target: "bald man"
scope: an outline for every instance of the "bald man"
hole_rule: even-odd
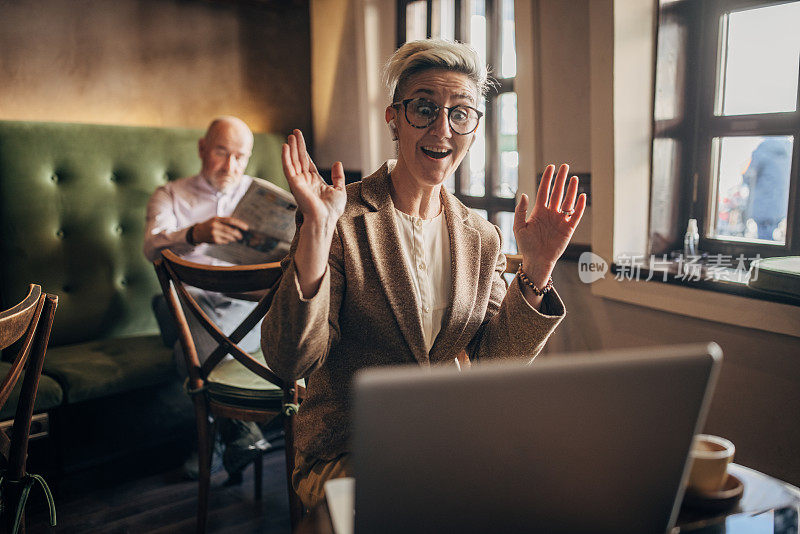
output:
[[[143,254],[152,262],[160,256],[161,249],[168,249],[188,260],[205,264],[224,265],[228,263],[206,255],[209,245],[231,243],[242,239],[242,232],[248,229],[247,223],[230,216],[254,179],[244,174],[253,148],[253,136],[247,125],[237,117],[223,116],[213,120],[197,145],[202,165],[199,174],[170,182],[158,188],[148,202]],[[253,457],[254,449],[268,446],[256,424],[225,420],[219,425],[222,441],[226,444],[223,463],[233,483],[241,479],[241,471]],[[193,295],[209,317],[228,334],[251,312],[257,303],[234,300],[218,293],[192,289]],[[174,346],[178,371],[186,375],[184,358],[172,321],[162,297],[156,297],[154,308],[165,342]],[[192,314],[187,314],[201,363],[205,361],[215,344],[210,336],[199,325]],[[260,322],[239,344],[246,352],[256,352],[260,347]],[[196,477],[197,460],[190,458],[185,467],[187,476]]]
[[[147,209],[147,224],[144,243],[144,254],[151,261],[155,261],[160,255],[161,250],[167,248],[187,259],[209,264],[225,265],[222,261],[206,255],[208,244],[225,244],[242,239],[241,231],[247,231],[247,223],[229,216],[252,182],[252,178],[244,174],[253,147],[253,136],[246,124],[236,117],[221,117],[212,121],[204,137],[199,140],[198,145],[202,166],[199,174],[170,182],[158,188],[151,197]]]

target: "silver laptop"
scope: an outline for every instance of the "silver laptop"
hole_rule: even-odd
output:
[[[355,534],[382,533],[601,532],[664,533],[673,526],[682,496],[687,456],[694,436],[702,427],[721,362],[721,349],[714,343],[592,353],[541,359],[529,366],[502,364],[478,366],[462,373],[450,369],[384,368],[363,371],[356,379],[354,416]]]

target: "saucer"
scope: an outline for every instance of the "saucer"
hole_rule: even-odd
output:
[[[724,485],[720,490],[713,492],[700,492],[687,488],[683,500],[683,504],[689,507],[707,510],[720,511],[728,509],[735,505],[742,498],[744,486],[740,479],[729,473],[727,479]]]

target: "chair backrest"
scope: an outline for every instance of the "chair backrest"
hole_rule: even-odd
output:
[[[272,301],[273,293],[270,291],[281,277],[282,271],[279,262],[239,266],[217,266],[201,264],[184,260],[168,250],[164,250],[160,259],[155,262],[155,267],[167,304],[176,323],[185,358],[191,388],[195,390],[201,386],[210,372],[228,354],[232,355],[237,361],[262,378],[283,388],[287,385],[263,364],[238,347],[238,343],[264,317]],[[254,309],[230,335],[226,335],[205,313],[191,293],[186,290],[186,286],[229,294],[243,294],[255,292],[265,292]],[[218,345],[201,365],[184,310],[191,312],[198,322]]]
[[[13,358],[9,372],[0,383],[0,408],[5,405],[24,371],[25,374],[17,404],[16,414],[10,437],[0,429],[0,450],[2,457],[7,463],[7,475],[10,480],[19,480],[25,473],[28,438],[36,393],[57,303],[57,297],[42,293],[40,286],[32,284],[26,297],[18,304],[7,310],[0,312],[0,349],[4,349],[18,343],[16,354]]]
[[[304,388],[298,384],[286,382],[270,371],[268,367],[236,346],[242,339],[264,316],[272,303],[273,291],[282,275],[280,262],[252,265],[230,266],[213,266],[186,261],[168,250],[163,250],[160,258],[154,264],[166,301],[177,327],[189,377],[189,394],[202,391],[209,373],[228,353],[251,372],[283,389],[283,404],[281,410],[284,421],[286,464],[291,525],[297,526],[302,514],[302,505],[291,484],[291,477],[294,467],[294,416],[297,411],[299,399],[303,396]],[[230,335],[225,335],[210,319],[185,286],[229,294],[264,293],[253,310]],[[201,366],[184,309],[190,313],[218,345]],[[202,510],[198,519],[201,531],[205,526]],[[199,417],[205,417],[205,411],[195,405]],[[203,511],[203,490],[201,485],[200,507]],[[200,430],[201,442],[204,433]]]
[[[516,273],[519,266],[522,262],[522,256],[519,254],[506,254],[506,258],[507,262],[506,266],[505,273]]]

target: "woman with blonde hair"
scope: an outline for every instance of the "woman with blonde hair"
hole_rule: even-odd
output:
[[[457,365],[456,357],[464,351],[472,361],[506,359],[532,362],[566,312],[552,285],[551,273],[580,220],[586,204],[584,195],[577,196],[578,181],[575,176],[567,183],[568,166],[562,164],[550,189],[555,167],[547,166],[533,204],[524,194],[515,210],[514,231],[523,264],[509,287],[502,276],[506,265],[499,229],[467,208],[441,185],[454,173],[472,145],[482,113],[476,108],[488,87],[486,68],[469,45],[435,39],[409,42],[396,51],[386,66],[391,99],[384,116],[397,147],[397,161],[389,161],[369,177],[345,187],[341,162],[333,164],[331,185],[325,184],[307,153],[302,133],[296,129],[283,148],[283,168],[299,208],[299,226],[289,255],[283,261],[284,274],[263,327],[262,344],[268,366],[285,379],[308,377],[307,395],[297,415],[295,444],[297,449],[294,487],[308,508],[321,502],[325,480],[350,475],[351,384],[354,373],[363,367],[414,363],[420,366]]]

